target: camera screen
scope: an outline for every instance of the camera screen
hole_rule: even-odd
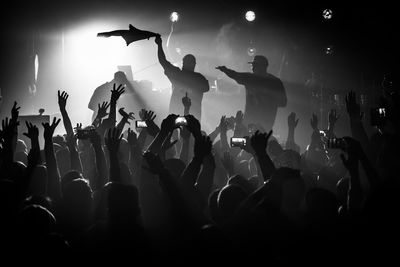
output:
[[[245,147],[246,145],[246,139],[244,138],[236,138],[232,137],[231,140],[231,146],[234,147]]]
[[[147,126],[146,122],[144,121],[136,121],[136,127],[139,128],[146,128]]]
[[[187,121],[185,117],[178,117],[177,119],[176,117],[175,124],[178,125],[187,125]]]

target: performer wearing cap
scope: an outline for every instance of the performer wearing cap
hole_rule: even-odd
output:
[[[272,129],[277,112],[277,107],[286,107],[287,99],[285,89],[280,79],[271,74],[267,73],[268,61],[266,57],[260,55],[256,55],[251,63],[253,73],[240,73],[223,66],[215,67],[219,70],[225,73],[229,77],[233,79],[238,83],[244,85],[246,89],[246,101],[244,115],[244,121],[246,125],[250,123],[259,123],[267,130]]]

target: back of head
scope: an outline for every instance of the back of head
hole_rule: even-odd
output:
[[[18,181],[21,179],[23,179],[25,174],[26,166],[25,164],[19,161],[17,161],[12,163],[10,168],[7,169],[5,173],[2,174],[2,177],[4,174],[4,178],[10,178],[11,180]]]
[[[63,200],[69,205],[73,205],[70,207],[76,209],[80,207],[87,207],[89,206],[86,206],[91,204],[92,196],[92,191],[87,181],[81,178],[77,178],[79,179],[75,179],[70,182],[65,184],[63,188]]]
[[[227,185],[219,192],[218,199],[218,206],[219,212],[223,219],[230,219],[236,212],[238,208],[243,201],[248,195],[240,186],[236,185]]]
[[[67,184],[71,182],[76,179],[83,178],[81,173],[80,172],[75,170],[70,170],[72,171],[68,171],[61,179],[61,185],[62,191],[66,184]]]
[[[121,83],[125,83],[127,79],[126,74],[122,71],[118,71],[114,73],[114,80],[117,82]]]
[[[251,194],[255,189],[246,178],[240,175],[235,175],[228,179],[228,185],[236,185],[241,187],[247,194]]]
[[[26,152],[22,151],[16,151],[14,155],[14,159],[15,161],[19,161],[23,163],[24,165],[28,165],[28,154]]]
[[[139,198],[139,194],[136,186],[132,185],[127,185],[119,183],[110,183],[108,190],[108,213],[111,220],[121,222],[132,222],[132,220],[136,220],[140,214]],[[120,221],[125,220],[127,221]]]
[[[118,155],[117,153],[120,162],[122,162],[126,164],[128,164],[129,160],[129,153],[130,151],[128,141],[124,138],[122,138],[120,144],[118,152]]]
[[[192,54],[188,54],[184,56],[182,62],[183,62],[182,66],[182,70],[183,69],[191,71],[194,71],[196,64],[196,59]]]
[[[15,150],[16,154],[18,152],[23,152],[27,153],[27,147],[24,141],[20,139],[19,140],[18,138],[17,143]]]
[[[263,74],[267,72],[267,69],[269,64],[268,60],[265,56],[259,55],[254,56],[254,57],[252,62],[248,62],[253,65],[252,66],[253,72],[256,74]]]
[[[42,196],[46,195],[47,189],[47,170],[46,166],[42,165],[37,165],[34,169],[33,171],[29,190],[31,195],[38,196]]]
[[[43,235],[51,233],[54,230],[56,222],[55,218],[52,213],[45,208],[39,205],[30,205],[24,208],[23,208],[18,217],[18,220],[20,228],[25,234],[32,235]]]
[[[53,143],[56,144],[61,145],[59,146],[64,147],[66,144],[64,137],[60,135],[55,135],[57,136],[53,136]]]

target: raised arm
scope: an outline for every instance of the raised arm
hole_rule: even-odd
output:
[[[164,141],[170,132],[174,130],[174,129],[178,127],[175,125],[175,120],[178,116],[174,114],[169,114],[166,119],[164,119],[161,125],[161,128],[157,135],[153,141],[150,145],[148,149],[151,153],[157,154],[160,152],[162,145]]]
[[[48,176],[48,185],[47,183],[48,194],[53,200],[57,200],[61,198],[60,177],[59,171],[54,151],[52,138],[54,133],[55,128],[56,128],[62,119],[58,119],[54,118],[52,124],[46,123],[42,123],[44,130],[45,148],[46,164]]]
[[[98,105],[98,111],[95,119],[92,123],[92,125],[96,127],[96,128],[100,126],[102,119],[108,115],[107,110],[110,105],[108,102],[104,101],[100,106],[100,102]]]
[[[133,115],[135,114],[132,112],[129,113],[129,114],[125,112],[123,107],[119,109],[119,112],[122,117],[120,121],[117,126],[117,129],[121,132],[123,132],[123,127],[124,129],[125,124],[130,124],[129,120],[133,120],[135,119]]]
[[[77,137],[74,135],[67,135],[66,139],[68,148],[70,153],[71,170],[76,170],[82,173],[82,169],[83,170],[81,162],[77,148]]]
[[[178,69],[178,70],[180,69],[176,67],[171,64],[166,58],[162,45],[162,40],[161,35],[157,35],[155,38],[155,43],[157,44],[158,48],[157,53],[159,62],[165,71],[173,69]]]
[[[328,122],[327,137],[330,138],[334,138],[335,136],[334,130],[336,123],[340,117],[340,115],[338,115],[335,109],[331,109],[328,115]]]
[[[108,117],[112,124],[112,127],[115,127],[116,119],[116,105],[119,98],[125,91],[123,86],[122,84],[120,85],[116,88],[116,84],[113,85],[113,90],[111,90],[110,109],[109,117]]]
[[[122,136],[119,131],[115,128],[111,129],[109,129],[107,133],[107,137],[105,140],[105,142],[109,152],[110,168],[110,173],[109,178],[110,182],[122,182],[120,173],[120,169],[118,157],[118,153],[120,142],[122,138]]]
[[[268,155],[266,151],[267,146],[269,137],[272,135],[272,129],[268,134],[266,133],[261,133],[257,130],[253,136],[251,136],[250,141],[251,146],[253,151],[255,152],[251,153],[256,157],[259,163],[260,168],[264,178],[264,180],[268,180],[272,175],[275,170],[275,167],[272,161]]]
[[[288,136],[286,142],[285,148],[288,149],[294,150],[295,151],[300,152],[299,146],[295,143],[295,128],[296,128],[299,121],[299,119],[296,120],[296,113],[292,112],[288,117],[287,122],[288,120]]]
[[[224,66],[220,66],[216,67],[216,69],[221,71],[227,75],[230,78],[234,80],[238,83],[241,84],[245,84],[248,80],[251,74],[249,73],[245,73],[237,72]]]
[[[356,100],[356,96],[355,92],[351,91],[347,94],[346,99],[346,106],[347,112],[349,116],[350,122],[350,127],[352,135],[352,137],[359,141],[364,148],[366,152],[366,153],[371,159],[371,152],[369,140],[365,130],[363,126],[362,120],[363,116],[362,112],[360,111],[360,107]]]
[[[105,155],[103,149],[101,142],[101,138],[98,133],[94,131],[90,136],[89,138],[92,144],[93,148],[95,152],[96,161],[97,175],[94,185],[92,185],[94,191],[100,189],[106,184],[107,180],[107,168]]]
[[[65,130],[66,130],[67,136],[72,136],[74,135],[71,121],[68,114],[66,110],[66,104],[69,96],[64,90],[61,94],[59,89],[58,92],[58,100],[59,108],[61,113],[64,126]]]

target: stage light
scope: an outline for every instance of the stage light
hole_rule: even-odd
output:
[[[254,21],[256,16],[255,17],[255,13],[252,11],[247,11],[245,15],[246,20],[250,22]]]
[[[170,20],[173,22],[177,22],[179,19],[179,14],[175,11],[173,12],[172,12],[170,16]]]
[[[330,55],[333,54],[334,50],[333,51],[333,46],[331,45],[327,46],[325,49],[325,53],[326,55]]]
[[[323,10],[323,18],[327,20],[331,19],[333,15],[333,11],[330,9],[327,9]]]
[[[35,78],[35,84],[37,81],[38,74],[39,64],[38,55],[36,54],[35,53],[34,68],[35,74],[34,72]]]
[[[257,48],[252,47],[248,47],[247,52],[248,55],[252,57],[255,55],[257,50],[255,49]]]

